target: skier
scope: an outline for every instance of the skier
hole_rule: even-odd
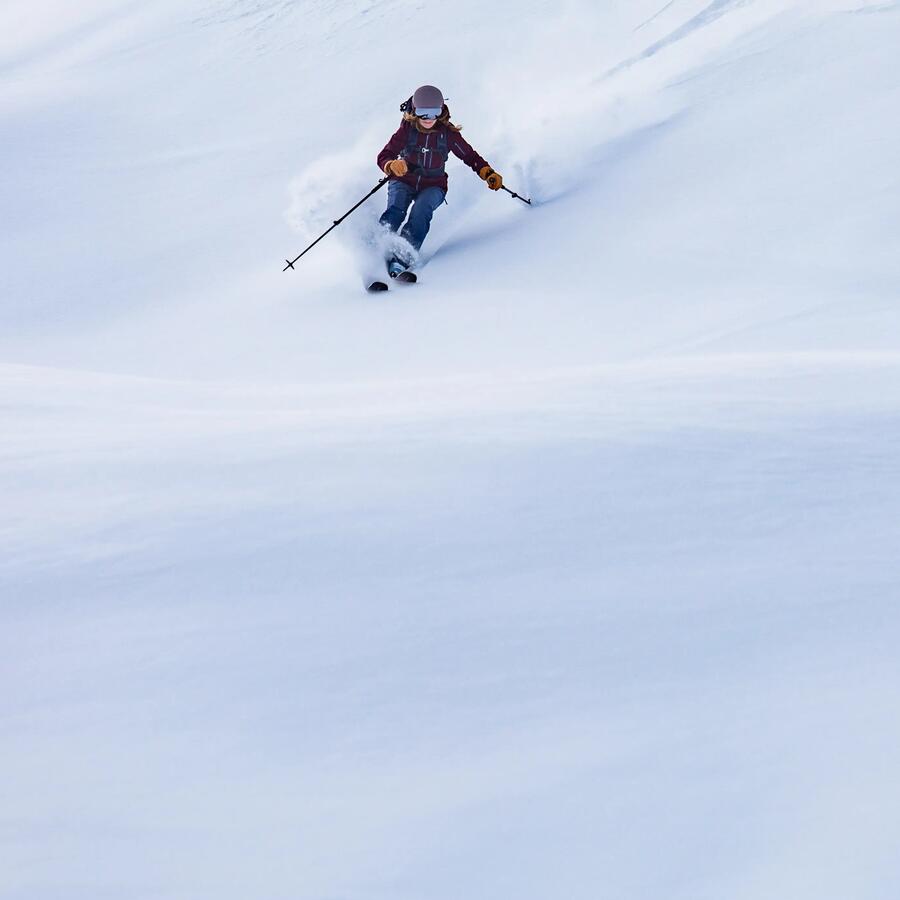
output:
[[[387,208],[380,218],[380,223],[396,233],[401,226],[412,203],[412,210],[400,234],[415,250],[419,250],[429,230],[433,213],[444,200],[448,185],[445,164],[451,151],[482,178],[490,189],[496,191],[502,187],[502,179],[460,134],[461,128],[450,123],[450,113],[440,89],[424,84],[403,106],[403,119],[399,127],[378,155],[377,164],[389,178]],[[414,273],[406,273],[412,259],[401,259],[396,253],[388,262],[388,271],[392,278],[415,281]]]

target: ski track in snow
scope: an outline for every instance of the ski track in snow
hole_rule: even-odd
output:
[[[699,29],[711,24],[737,7],[745,6],[754,2],[754,0],[713,0],[705,8],[663,38],[654,42],[636,57],[626,60],[609,70],[604,77],[610,77],[642,60],[648,59],[668,47],[684,39]]]
[[[665,5],[635,28],[636,32],[650,25],[657,20],[662,15],[673,6],[676,0],[670,0]]]

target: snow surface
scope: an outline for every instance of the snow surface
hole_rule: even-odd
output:
[[[900,3],[866,0],[627,0],[451,4],[408,0],[35,1],[0,6],[0,271],[0,896],[5,900],[447,900],[649,898],[895,900],[900,894],[900,123]],[[441,85],[467,138],[534,207],[492,192],[456,161],[417,287],[365,295],[366,237],[385,202],[382,192],[285,274],[280,267],[377,182],[375,155],[399,121],[398,103],[423,81]]]

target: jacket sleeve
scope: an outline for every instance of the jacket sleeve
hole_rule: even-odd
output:
[[[449,147],[452,152],[474,171],[477,173],[486,166],[489,165],[473,148],[462,136],[460,132],[452,132],[449,139]]]
[[[383,171],[386,163],[390,160],[397,158],[400,153],[405,149],[408,123],[403,121],[400,126],[377,156],[377,161],[378,167]]]

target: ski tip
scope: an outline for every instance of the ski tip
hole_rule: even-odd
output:
[[[405,271],[398,274],[395,280],[402,283],[407,283],[409,284],[416,283],[417,279],[417,275],[413,272],[409,271]]]
[[[374,281],[367,286],[367,291],[371,293],[383,292],[389,290],[388,285],[383,282],[379,281]]]

